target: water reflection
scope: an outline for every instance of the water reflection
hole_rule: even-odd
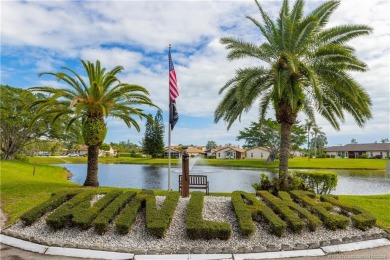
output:
[[[168,185],[167,178],[168,166],[141,165],[119,164],[99,164],[99,180],[100,186],[120,187],[150,189],[167,189]],[[191,174],[198,174],[207,175],[210,185],[210,192],[231,192],[235,190],[241,190],[253,193],[254,189],[250,186],[254,183],[259,182],[261,173],[267,174],[272,178],[277,176],[277,170],[247,168],[235,167],[219,167],[199,165],[195,165],[191,171]],[[359,171],[335,170],[338,174],[338,185],[333,194],[385,194],[390,193],[390,179],[384,171]],[[73,173],[71,181],[81,184],[85,181],[87,166],[86,164],[62,164],[61,166],[65,167]],[[178,175],[181,174],[181,165],[172,168],[171,175],[171,188],[178,191]]]

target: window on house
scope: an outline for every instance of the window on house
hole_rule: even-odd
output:
[[[370,156],[373,157],[373,152],[370,152]]]
[[[261,158],[263,158],[263,153],[261,153]]]
[[[251,153],[251,158],[253,158],[253,153]]]
[[[221,153],[218,153],[218,157],[221,157],[220,154]]]

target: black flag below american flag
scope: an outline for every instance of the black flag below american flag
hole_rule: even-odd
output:
[[[171,48],[169,48],[169,54],[168,52],[169,60],[169,121],[171,129],[172,131],[179,118],[178,114],[175,100],[179,95],[179,94],[176,75],[171,56]]]

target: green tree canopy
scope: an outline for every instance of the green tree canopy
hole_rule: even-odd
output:
[[[147,154],[152,156],[152,158],[156,158],[162,156],[164,152],[164,129],[163,118],[161,110],[158,110],[155,116],[154,121],[147,121],[145,127],[145,132],[143,140],[142,139],[143,152]],[[151,114],[150,117],[152,116]]]
[[[206,145],[206,149],[209,150],[214,149],[218,146],[216,142],[214,141],[208,141]]]
[[[251,125],[243,130],[239,131],[239,135],[237,137],[237,141],[245,140],[244,148],[249,149],[259,147],[263,147],[267,149],[270,153],[269,157],[267,158],[267,162],[274,162],[278,155],[280,151],[280,125],[276,121],[269,118],[269,119],[263,119],[261,123],[251,122]],[[292,135],[291,148],[295,150],[299,149],[300,146],[304,144],[305,140],[305,126],[299,125],[294,125],[292,128]]]
[[[49,114],[54,116],[53,122],[66,115],[70,117],[67,123],[69,129],[77,120],[81,120],[81,130],[84,141],[88,148],[88,159],[87,176],[83,186],[99,186],[98,177],[98,160],[99,148],[103,142],[107,133],[106,118],[109,116],[121,119],[129,128],[134,126],[137,131],[141,131],[136,118],[149,118],[139,106],[145,105],[150,106],[155,106],[148,96],[148,92],[144,87],[133,84],[123,83],[117,78],[117,74],[123,70],[123,66],[117,66],[109,71],[102,67],[98,60],[94,63],[80,60],[86,73],[87,79],[80,75],[75,71],[67,67],[62,67],[62,72],[45,72],[40,74],[40,76],[45,75],[52,76],[63,83],[67,84],[68,88],[38,87],[29,89],[34,92],[41,92],[49,95],[33,103],[31,106],[37,109],[37,114],[32,121],[32,125]]]
[[[275,21],[267,14],[257,0],[256,4],[263,20],[259,21],[252,17],[247,17],[259,30],[261,42],[252,43],[230,37],[221,38],[221,42],[229,50],[228,59],[232,60],[244,58],[252,58],[258,61],[249,67],[237,69],[236,75],[225,84],[220,90],[220,94],[225,93],[215,112],[215,123],[222,119],[227,122],[228,128],[258,101],[260,118],[263,119],[270,108],[274,109],[276,121],[281,125],[281,135],[279,176],[282,189],[284,188],[287,178],[291,128],[296,122],[299,113],[303,112],[313,122],[315,111],[325,118],[336,129],[340,129],[340,123],[344,121],[345,113],[352,115],[358,125],[363,126],[372,116],[370,109],[371,100],[367,93],[352,76],[349,72],[362,72],[367,70],[367,65],[357,58],[354,48],[348,45],[349,41],[357,37],[371,33],[372,29],[364,25],[340,25],[333,27],[327,26],[331,15],[339,5],[339,1],[333,0],[322,3],[316,8],[304,15],[304,4],[303,0],[297,0],[291,8],[288,0],[284,0],[278,16]]]

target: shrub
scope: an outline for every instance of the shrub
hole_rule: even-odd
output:
[[[119,216],[115,223],[116,230],[118,233],[123,235],[128,233],[131,227],[135,220],[138,213],[142,208],[144,206],[145,202],[147,196],[150,196],[150,191],[143,191],[135,196],[125,208]]]
[[[369,158],[368,157],[368,155],[366,154],[362,154],[360,157],[360,158],[365,159]]]
[[[194,239],[212,239],[219,238],[217,239],[227,240],[231,235],[232,231],[230,223],[204,220],[202,216],[202,213],[204,201],[204,192],[193,192],[190,199],[187,210],[186,223],[186,233],[189,238]]]
[[[85,201],[81,203],[77,206],[72,209],[72,216],[73,214],[72,222],[74,225],[80,228],[85,230],[92,226],[91,225],[91,224],[93,220],[97,217],[98,213],[104,209],[110,203],[123,192],[120,191],[113,191],[104,195],[104,197],[100,199],[92,206],[90,205],[90,201]]]
[[[38,205],[30,210],[26,212],[21,216],[21,220],[23,221],[25,225],[30,225],[47,212],[51,211],[55,209],[68,200],[77,194],[80,191],[74,191],[70,192],[63,192],[56,194],[52,194],[51,198],[48,200]]]
[[[273,210],[277,213],[282,216],[282,218],[286,221],[288,225],[294,233],[298,233],[305,227],[305,223],[295,212],[290,209],[288,201],[284,201],[266,191],[259,191],[258,190],[257,195],[261,196]]]
[[[342,228],[343,229],[347,227],[349,223],[349,219],[346,217],[338,214],[334,214],[328,211],[333,210],[333,206],[327,202],[319,202],[315,201],[316,197],[314,193],[302,191],[291,191],[290,193],[293,197],[295,199],[299,201],[310,208],[312,212],[319,216],[320,218],[329,229],[334,230],[338,228]]]
[[[280,237],[284,234],[287,226],[287,224],[281,219],[268,207],[264,203],[257,199],[252,195],[248,193],[240,191],[235,191],[232,195],[232,201],[233,205],[239,224],[240,229],[243,236],[249,236],[254,232],[255,228],[253,224],[252,219],[257,219],[260,217],[265,220],[270,227],[272,233]],[[252,217],[249,220],[249,214]]]
[[[27,156],[26,156],[23,154],[16,154],[15,156],[15,160],[24,162],[28,162],[28,160]]]
[[[334,172],[322,171],[295,171],[294,173],[297,177],[301,178],[307,187],[315,192],[315,193],[320,194],[327,194],[329,193],[336,188],[338,180],[337,175],[338,174]]]
[[[46,223],[51,227],[57,230],[62,228],[70,222],[73,216],[72,211],[72,209],[81,203],[87,201],[89,202],[92,198],[96,191],[85,191],[78,194],[61,206],[53,213],[46,218]]]
[[[102,211],[92,223],[96,232],[101,235],[107,231],[109,225],[114,218],[132,198],[134,198],[137,192],[129,191],[121,194]]]
[[[377,159],[382,159],[382,155],[375,155],[374,157]]]
[[[376,221],[376,217],[367,211],[357,206],[351,206],[347,204],[343,203],[339,201],[337,196],[331,195],[322,195],[320,200],[328,202],[339,207],[343,210],[353,213],[354,215],[351,217],[353,225],[357,228],[362,229],[360,230],[365,230],[375,225]]]
[[[270,192],[271,193],[276,195],[279,192],[280,188],[280,180],[276,177],[271,180],[270,180],[268,175],[264,174],[260,174],[260,183],[258,183],[252,184],[252,186],[256,191],[259,190],[265,190]],[[307,188],[301,178],[295,176],[291,174],[288,174],[286,185],[287,190],[307,190]]]
[[[284,201],[288,206],[297,212],[298,212],[299,216],[307,219],[307,223],[309,228],[312,232],[316,230],[318,226],[322,224],[321,220],[320,220],[304,208],[300,206],[296,203],[294,203],[290,196],[287,192],[280,191],[277,196]]]
[[[148,196],[146,200],[146,227],[149,232],[159,238],[163,237],[166,230],[168,229],[178,202],[180,195],[178,192],[169,192],[160,210],[157,209],[155,196]]]
[[[131,153],[119,153],[118,152],[117,157],[133,157]]]

